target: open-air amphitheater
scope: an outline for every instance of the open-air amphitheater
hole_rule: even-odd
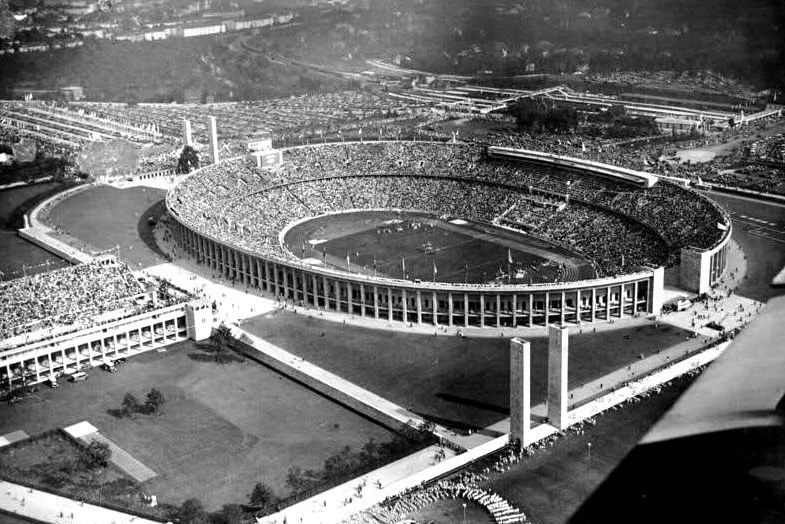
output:
[[[308,146],[284,150],[282,165],[272,169],[257,168],[253,156],[230,159],[198,170],[181,181],[167,196],[167,209],[175,221],[174,236],[180,248],[225,277],[275,294],[280,298],[328,310],[390,322],[493,328],[605,321],[632,315],[658,313],[663,305],[665,283],[700,293],[707,292],[724,274],[732,222],[723,210],[700,194],[651,175],[581,160],[528,151],[450,143],[416,142],[374,142]],[[594,279],[523,284],[447,282],[397,279],[326,267],[317,261],[296,257],[282,240],[289,225],[324,215],[362,210],[413,211],[516,231],[568,249],[592,261]]]

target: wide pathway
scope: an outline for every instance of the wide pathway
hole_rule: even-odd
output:
[[[159,524],[159,522],[97,506],[10,483],[0,480],[0,507],[7,512],[43,522],[58,524]]]

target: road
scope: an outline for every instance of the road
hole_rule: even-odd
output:
[[[746,197],[714,192],[707,192],[708,196],[725,208],[731,215],[734,227],[733,238],[739,243],[747,257],[748,268],[746,277],[735,291],[740,295],[757,300],[765,301],[774,295],[774,291],[770,286],[770,282],[785,264],[785,204],[756,200]]]

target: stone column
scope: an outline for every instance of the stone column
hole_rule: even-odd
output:
[[[534,298],[534,294],[533,292],[529,294],[528,299],[528,327],[533,327],[534,323],[534,318],[533,320],[534,312],[533,314]]]
[[[501,295],[497,293],[496,296],[496,308],[495,323],[495,327],[498,328],[500,327],[501,307]]]
[[[596,288],[592,288],[590,310],[590,319],[592,323],[594,323],[596,318]]]
[[[485,298],[483,294],[480,294],[480,327],[484,327],[485,326],[484,322],[485,312]]]
[[[581,315],[582,311],[581,294],[581,290],[576,290],[575,317],[575,322],[580,325],[582,321],[582,317]]]
[[[297,274],[297,270],[293,268],[291,271],[292,282],[293,302],[296,304],[298,300],[298,289]]]
[[[568,398],[568,359],[569,331],[565,326],[552,324],[549,328],[548,377],[548,385],[547,416],[550,424],[559,429],[567,428]]]
[[[531,442],[531,383],[530,379],[531,363],[530,342],[519,338],[513,338],[510,342],[510,441],[519,441],[522,446],[527,447]]]
[[[468,294],[464,292],[464,326],[467,327],[469,326],[469,301]]]
[[[346,282],[347,298],[347,310],[348,314],[352,315],[353,313],[353,306],[352,287],[350,282]]]
[[[401,290],[402,296],[402,316],[404,323],[408,323],[408,311],[407,296],[406,291],[407,290],[403,289]]]
[[[454,308],[453,297],[452,292],[448,292],[448,326],[451,327],[453,326],[453,318]]]
[[[518,326],[517,310],[518,305],[517,302],[517,294],[513,293],[511,298],[512,302],[512,324],[513,328]]]
[[[378,288],[375,284],[373,287],[373,298],[374,316],[375,320],[379,320],[379,301]]]
[[[549,319],[550,305],[550,296],[549,292],[546,292],[545,295],[544,312],[545,310],[545,320],[544,324],[546,328],[550,325]]]
[[[387,310],[388,322],[392,322],[393,320],[393,299],[392,288],[388,286],[387,294],[388,298],[387,305]]]
[[[422,299],[420,290],[416,290],[416,310],[417,322],[418,324],[422,324]]]
[[[566,306],[566,292],[562,290],[561,294],[560,311],[560,324],[563,325],[565,324]]]
[[[365,317],[366,315],[366,304],[365,291],[364,284],[360,284],[360,297],[361,313],[361,317]]]
[[[434,325],[438,327],[438,300],[437,293],[434,291],[432,294],[432,308],[433,316],[432,320]]]

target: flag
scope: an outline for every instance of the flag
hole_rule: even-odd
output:
[[[350,267],[350,257],[348,252],[347,251],[346,257],[347,267]]]
[[[434,258],[433,263],[433,272],[434,278],[438,272],[435,260]]]
[[[728,228],[726,224],[718,222],[717,224],[717,228],[721,230],[726,231]]]
[[[402,257],[402,273],[404,276],[405,278],[406,273],[405,258],[406,257]]]
[[[508,247],[508,264],[513,264],[513,260],[512,258],[511,251]]]

